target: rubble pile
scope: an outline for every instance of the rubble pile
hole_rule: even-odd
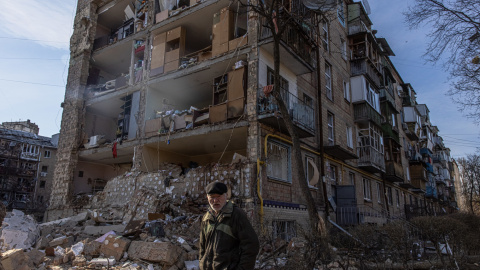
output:
[[[76,216],[42,224],[36,224],[30,216],[23,215],[20,211],[15,210],[8,214],[4,224],[13,218],[20,224],[27,224],[30,231],[28,241],[23,241],[25,237],[14,243],[10,236],[13,229],[10,224],[2,228],[1,246],[3,251],[0,265],[6,270],[41,269],[101,269],[105,267],[109,269],[198,269],[198,243],[201,215],[197,214],[190,214],[173,218],[170,214],[152,213],[148,216],[154,220],[134,220],[126,224],[106,222],[94,212],[80,214]],[[17,234],[25,233],[18,228]],[[7,228],[8,233],[4,233]]]
[[[231,164],[216,166],[212,165],[203,167],[193,164],[187,168],[178,165],[165,163],[160,165],[161,170],[151,173],[131,171],[108,181],[103,191],[93,196],[80,196],[74,200],[74,208],[78,215],[39,224],[31,217],[17,210],[7,214],[1,230],[0,245],[2,253],[0,260],[0,269],[9,270],[40,269],[128,269],[169,270],[186,269],[191,270],[198,269],[198,249],[201,217],[206,210],[208,203],[204,194],[204,186],[213,181],[220,181],[232,187],[232,199],[245,206],[242,197],[251,192],[249,180],[249,166],[242,162],[236,162]]]

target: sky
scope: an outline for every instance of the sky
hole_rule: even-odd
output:
[[[73,30],[73,22],[77,0],[50,0],[46,1],[26,0],[18,0],[14,1],[0,0],[1,5],[0,14],[0,122],[30,120],[39,126],[41,136],[51,136],[60,131],[62,112],[60,105],[64,98],[66,80],[68,72],[69,50],[69,40]],[[417,101],[428,105],[432,124],[438,127],[447,147],[451,148],[451,157],[456,158],[475,152],[476,147],[480,147],[480,128],[460,113],[456,105],[445,94],[450,86],[448,74],[442,70],[441,65],[426,64],[422,56],[426,49],[426,34],[429,29],[424,27],[416,30],[409,30],[404,22],[403,12],[414,0],[368,0],[371,11],[370,17],[377,32],[377,37],[385,37],[395,54],[391,59],[404,81],[411,84],[417,93]]]

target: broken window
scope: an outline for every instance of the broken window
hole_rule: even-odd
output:
[[[393,200],[392,189],[391,187],[387,187],[387,195],[388,203],[389,205],[393,205]]]
[[[353,127],[349,126],[347,126],[346,129],[347,142],[347,146],[350,148],[353,148]]]
[[[343,85],[344,99],[349,102],[351,101],[350,96],[350,92],[349,83],[348,83],[344,81],[343,80]]]
[[[308,184],[312,178],[314,174],[315,169],[313,165],[310,163],[314,163],[315,165],[315,160],[313,157],[309,156],[305,156],[305,177]]]
[[[322,28],[323,32],[321,37],[323,46],[323,47],[327,52],[329,49],[329,33],[328,24],[327,20],[323,19],[322,22]]]
[[[377,189],[377,199],[378,203],[382,203],[382,190],[381,185],[380,183],[376,183]]]
[[[47,171],[48,173],[48,166],[42,166],[41,171],[42,172],[46,173]]]
[[[39,187],[41,188],[45,188],[46,182],[47,181],[40,181],[40,183]]]
[[[349,175],[350,183],[351,185],[355,185],[355,174],[350,172]]]
[[[283,77],[280,75],[280,79],[279,85],[280,87],[274,89],[280,91],[280,95],[282,99],[287,107],[288,108],[290,108],[289,99],[289,84],[287,80]],[[274,70],[269,67],[267,67],[267,85],[273,85],[274,83]]]
[[[290,147],[281,143],[269,141],[267,145],[268,149],[267,148],[268,153],[267,168],[267,176],[270,178],[291,183],[290,166],[291,166],[290,159]]]
[[[296,237],[296,222],[292,220],[275,220],[272,222],[273,230],[273,239],[275,239],[279,238],[284,240],[288,242],[289,241],[294,237]]]
[[[337,170],[336,166],[332,165],[329,165],[328,168],[328,175],[331,181],[335,183],[337,182],[337,178],[336,173],[337,175]]]

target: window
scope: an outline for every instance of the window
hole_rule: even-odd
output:
[[[331,181],[335,183],[337,183],[336,171],[336,166],[332,165],[329,165],[328,168],[328,175]]]
[[[398,209],[400,206],[400,195],[398,190],[395,190],[396,194],[396,205]]]
[[[83,171],[78,171],[78,177],[81,177],[79,178],[83,177],[84,173]]]
[[[337,3],[337,15],[340,22],[343,26],[345,26],[345,22],[344,9],[344,5],[343,0],[338,0]]]
[[[350,172],[349,175],[349,180],[351,185],[355,185],[355,174]]]
[[[289,241],[294,237],[296,237],[296,225],[295,221],[289,220],[275,220],[272,222],[273,230],[273,239],[275,239],[279,238],[284,240],[288,242]]]
[[[303,100],[306,105],[312,108],[313,108],[313,99],[308,95],[304,93],[303,96]]]
[[[287,80],[281,76],[280,77],[280,94],[286,105],[288,109],[289,107],[289,97],[288,93],[289,89],[289,85]],[[274,70],[269,67],[267,67],[267,85],[273,85],[274,83]]]
[[[389,205],[393,205],[392,189],[391,187],[387,187],[387,195],[388,203]]]
[[[309,156],[305,156],[305,176],[307,183],[309,183],[314,174],[314,168],[312,164],[311,163],[312,161],[315,165],[315,160],[313,157]]]
[[[381,184],[379,183],[377,183],[377,199],[378,203],[382,203],[382,191]]]
[[[371,183],[369,179],[363,178],[363,189],[364,199],[370,201],[371,199]]]
[[[51,153],[50,150],[45,150],[44,155],[45,158],[50,158],[51,157]]]
[[[353,148],[353,127],[349,126],[347,126],[346,129],[347,142],[347,146],[350,148]]]
[[[43,198],[45,197],[41,196],[37,196],[37,200],[39,203],[43,203]]]
[[[45,188],[46,182],[47,181],[40,181],[40,186],[38,187],[42,188]]]
[[[408,181],[411,181],[409,168],[407,165],[406,170],[406,176]]]
[[[345,60],[347,60],[347,46],[346,42],[342,37],[340,40],[341,43],[340,46],[342,58]]]
[[[46,173],[47,171],[48,173],[48,166],[42,166],[41,171],[42,172]]]
[[[326,94],[328,99],[333,100],[332,86],[331,69],[331,65],[330,65],[327,63],[325,63],[325,78]]]
[[[329,113],[327,115],[328,136],[328,144],[329,146],[333,146],[335,142],[334,139],[334,118],[333,114]]]
[[[323,19],[321,23],[322,23],[322,29],[323,31],[321,39],[322,39],[322,43],[324,48],[324,50],[328,51],[329,49],[329,31],[328,24],[327,20]]]
[[[268,153],[267,168],[267,176],[270,178],[291,183],[290,168],[291,165],[290,160],[290,147],[286,145],[280,143],[274,142],[269,141],[267,145],[268,149],[267,148]]]
[[[344,99],[349,102],[351,101],[350,96],[350,92],[349,83],[348,83],[344,81],[343,80],[343,85]]]

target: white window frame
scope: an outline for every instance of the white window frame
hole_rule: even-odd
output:
[[[351,102],[351,98],[350,91],[349,83],[345,81],[343,81],[343,85],[344,99],[349,102]]]
[[[328,99],[333,100],[333,92],[332,87],[333,89],[332,82],[332,67],[329,63],[325,63],[325,79],[326,95]]]
[[[333,146],[335,144],[335,140],[334,123],[334,116],[332,113],[328,112],[327,115],[327,127],[328,133],[327,131],[328,140],[328,144],[329,146]]]
[[[355,185],[355,174],[351,172],[350,171],[349,176],[350,184],[353,185]]]
[[[49,150],[45,150],[44,154],[44,158],[50,158],[51,156],[51,151]]]
[[[325,51],[329,51],[329,28],[328,21],[325,19],[323,19],[321,23],[322,25],[323,34],[321,37]]]
[[[313,170],[313,166],[311,164],[310,166],[309,160],[311,160],[315,165],[316,163],[316,161],[314,157],[307,155],[305,155],[305,160],[304,158],[305,166],[304,167],[305,171],[305,176],[307,183],[309,187],[314,187],[309,184],[309,182],[311,177],[313,177],[313,175],[310,175],[309,173],[309,169],[311,166]]]
[[[268,147],[267,151],[268,155],[267,166],[267,177],[276,180],[285,182],[292,183],[291,170],[291,158],[290,160],[291,152],[291,147],[288,145],[272,140],[273,141],[268,141],[267,146]],[[284,158],[287,160],[281,160],[280,162],[287,166],[286,169],[286,178],[282,177],[279,177],[277,173],[272,166],[273,161],[279,160]],[[273,156],[271,151],[274,149],[281,149],[275,152],[281,151],[278,154],[282,155],[280,157],[277,155]],[[285,152],[283,156],[282,149],[283,148]]]
[[[363,183],[363,190],[364,200],[369,201],[371,201],[371,181],[369,179],[365,178],[364,177],[362,181]]]
[[[329,175],[328,175],[331,181],[337,183],[337,166],[330,164],[328,168],[328,171]]]
[[[337,3],[337,16],[342,26],[345,26],[345,17],[344,4],[343,0],[338,0]]]
[[[353,149],[353,127],[347,125],[346,130],[347,147]]]

